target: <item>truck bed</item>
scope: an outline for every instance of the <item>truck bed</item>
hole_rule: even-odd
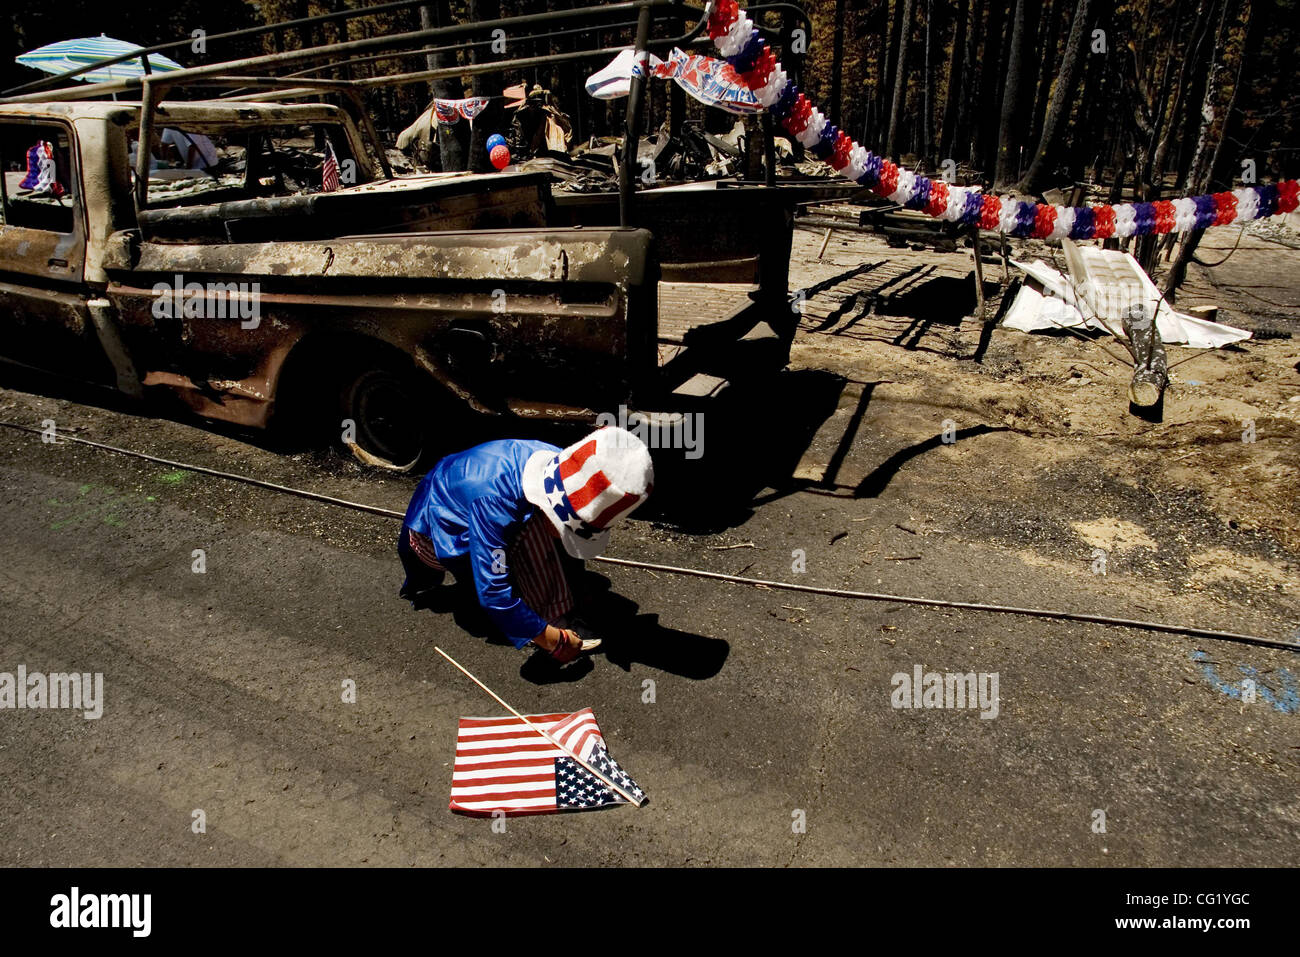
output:
[[[741,376],[782,366],[787,358],[784,343],[765,319],[769,315],[762,302],[760,288],[757,284],[660,282],[658,286],[659,305],[658,356],[661,387],[672,408],[715,397]]]
[[[658,336],[662,364],[665,347],[680,347],[689,330],[728,321],[753,303],[752,296],[760,290],[756,284],[734,283],[708,283],[664,282],[658,285]]]

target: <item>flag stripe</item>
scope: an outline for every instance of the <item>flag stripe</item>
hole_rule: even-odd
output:
[[[559,470],[561,479],[566,480],[580,470],[595,451],[597,444],[594,438],[579,447],[567,458],[560,463]]]
[[[516,782],[509,782],[494,784],[484,784],[476,781],[473,786],[453,788],[452,797],[474,797],[491,795],[497,798],[505,800],[521,797],[537,797],[555,793],[554,776],[552,774],[550,783],[520,784]]]
[[[586,751],[589,745],[600,739],[598,732],[587,731],[581,738],[575,746],[571,746],[571,750],[586,761],[587,757]]]
[[[523,773],[507,774],[495,770],[481,771],[472,771],[462,772],[457,775],[457,780],[485,785],[506,783],[527,784],[542,782],[547,783],[553,783],[554,777],[552,772],[539,773],[529,769],[517,769]],[[453,792],[459,788],[453,788]]]
[[[550,763],[554,758],[547,762],[529,761],[513,761],[491,762],[472,764],[467,764],[463,761],[457,763],[457,775],[467,770],[478,771],[527,771],[531,772],[539,769],[552,767]]]
[[[462,734],[479,732],[487,730],[495,730],[512,728],[527,727],[525,722],[513,717],[498,717],[494,718],[480,717],[469,717],[461,719]],[[571,717],[572,713],[558,713],[526,716],[532,724],[545,727],[549,730],[549,725]]]
[[[456,809],[475,810],[492,810],[501,809],[506,810],[528,808],[545,808],[556,811],[554,792],[548,797],[536,797],[507,800],[497,798],[481,801],[463,801],[453,802],[451,806]]]
[[[477,746],[481,744],[486,747],[491,746],[498,742],[515,741],[528,741],[532,742],[545,741],[543,737],[525,728],[517,728],[506,731],[472,735],[466,734],[461,736],[466,743]]]
[[[487,754],[475,756],[458,755],[456,765],[470,767],[519,767],[528,764],[543,764],[556,758],[564,756],[562,751],[554,750],[543,754],[522,754],[518,752],[510,752],[500,755]]]
[[[594,500],[612,484],[602,471],[597,471],[579,488],[568,495],[572,508],[580,511]]]
[[[507,747],[514,752],[518,753],[537,752],[555,752],[560,750],[540,737],[526,738],[516,738],[501,742],[499,746],[487,745],[483,746],[475,745],[471,747],[457,747],[457,755],[477,756],[498,752],[501,747]]]
[[[580,728],[587,727],[595,727],[594,715],[587,708],[583,711],[578,712],[568,721],[559,723],[551,733],[554,738],[566,747],[570,746],[569,741]]]

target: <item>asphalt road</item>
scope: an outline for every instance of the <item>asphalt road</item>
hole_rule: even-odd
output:
[[[67,711],[0,711],[0,865],[874,865],[1293,865],[1300,863],[1300,719],[1284,697],[1295,654],[1136,631],[785,593],[604,566],[623,625],[591,663],[558,674],[526,655],[467,633],[453,615],[413,611],[399,599],[394,522],[0,428],[0,670],[103,672],[105,705],[98,721]],[[1110,579],[1069,577],[955,527],[919,483],[962,465],[943,448],[901,466],[862,498],[795,490],[748,489],[724,469],[686,490],[666,465],[667,508],[630,524],[611,554],[824,585],[1167,618],[1275,635],[1294,628],[1293,597],[1242,604],[1163,605],[1129,599]],[[614,756],[651,796],[646,807],[509,820],[504,830],[447,811],[457,718],[500,710],[432,652],[438,643],[526,713],[594,708]],[[47,417],[88,437],[401,510],[415,479],[368,474],[333,458],[284,454],[192,423],[153,418],[7,373],[0,419],[37,425]],[[892,675],[923,669],[998,674],[999,711],[891,708]],[[1247,667],[1283,706],[1232,697]],[[885,460],[890,436],[884,428],[855,454]],[[729,455],[725,432],[714,426],[710,459]],[[802,576],[790,568],[795,548],[808,556]],[[346,679],[356,682],[356,703],[342,700]],[[193,571],[194,549],[204,550],[206,572]],[[1033,517],[1046,503],[1018,503]]]

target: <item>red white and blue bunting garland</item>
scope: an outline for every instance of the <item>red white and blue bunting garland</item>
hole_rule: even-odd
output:
[[[1187,231],[1293,212],[1300,203],[1300,182],[1293,180],[1168,201],[1072,207],[1026,202],[1010,197],[998,197],[915,174],[870,152],[830,122],[789,79],[773,52],[735,0],[716,0],[707,29],[718,50],[762,104],[813,155],[826,162],[842,176],[908,208],[922,211],[933,217],[1015,236],[1054,240],[1065,238],[1081,240]]]
[[[490,101],[486,96],[461,99],[434,99],[433,104],[434,113],[440,123],[453,124],[462,118],[468,121],[472,125],[475,118],[483,112]]]

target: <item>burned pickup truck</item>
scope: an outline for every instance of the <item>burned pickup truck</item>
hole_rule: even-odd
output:
[[[0,352],[11,360],[70,374],[135,395],[170,393],[202,417],[261,429],[284,422],[309,423],[372,463],[406,467],[439,445],[441,433],[466,412],[531,421],[590,420],[621,407],[669,414],[712,396],[755,355],[778,367],[786,361],[795,322],[786,300],[792,211],[776,192],[759,187],[681,186],[639,192],[636,226],[620,226],[613,195],[556,196],[543,173],[391,175],[376,141],[368,145],[351,113],[329,104],[210,100],[155,103],[149,123],[141,123],[141,103],[63,101],[0,104],[0,160],[4,165],[0,263],[0,301],[8,321]]]

